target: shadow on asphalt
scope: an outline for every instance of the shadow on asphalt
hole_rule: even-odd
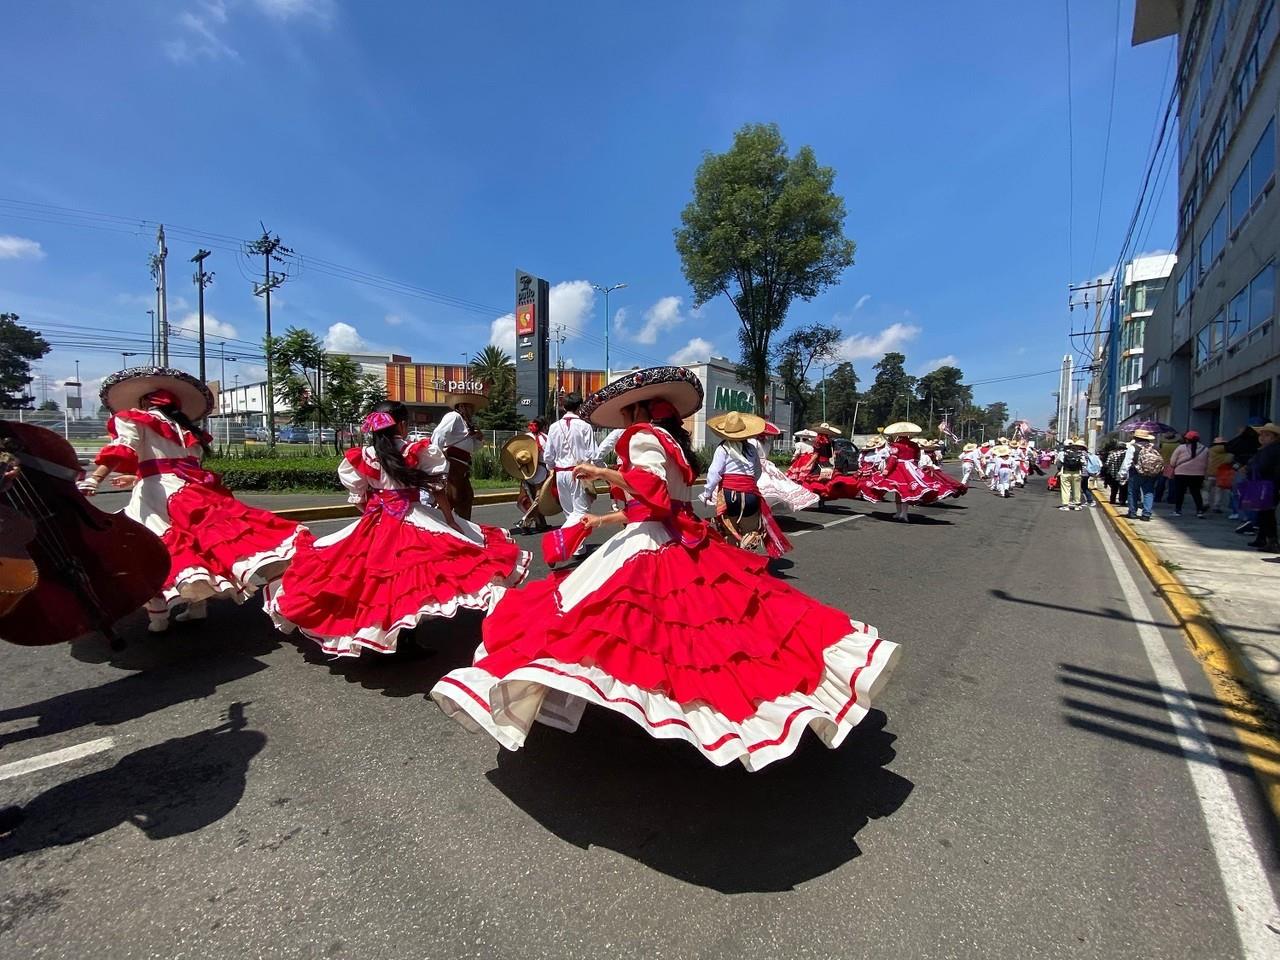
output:
[[[414,630],[400,633],[395,654],[385,654],[365,650],[359,657],[334,658],[322,652],[316,644],[300,634],[291,635],[285,640],[298,648],[308,663],[326,667],[331,675],[392,698],[401,698],[427,694],[439,679],[451,670],[471,664],[481,639],[482,614],[477,611],[460,610],[454,618],[435,618],[421,622]]]
[[[680,880],[726,893],[782,892],[836,869],[861,854],[855,836],[870,820],[894,814],[911,794],[913,783],[884,767],[896,756],[884,713],[873,710],[838,750],[828,750],[816,736],[806,733],[795,755],[751,774],[737,762],[717,769],[685,743],[652,739],[628,719],[604,710],[588,709],[574,735],[537,726],[520,752],[500,751],[496,767],[485,776],[509,799],[552,833],[582,849],[603,846]]]
[[[22,706],[0,710],[0,724],[36,717],[36,725],[0,735],[0,746],[65,732],[87,726],[114,726],[178,704],[211,696],[221,685],[242,679],[267,668],[259,659],[279,647],[278,637],[267,622],[262,631],[249,631],[224,623],[219,614],[235,614],[234,609],[218,611],[211,608],[210,619],[197,624],[176,625],[166,635],[147,634],[143,618],[131,630],[120,632],[128,641],[125,649],[113,652],[103,638],[90,638],[70,645],[71,656],[83,662],[104,663],[138,672],[94,687],[71,691]]]
[[[923,515],[918,513],[912,513],[908,516],[910,525],[954,525],[952,521]],[[868,515],[879,521],[893,522],[894,514],[890,512],[874,511]]]
[[[124,756],[112,767],[67,781],[40,794],[22,808],[23,819],[0,843],[0,860],[44,849],[80,842],[129,822],[155,841],[194,832],[222,818],[235,808],[244,792],[249,763],[267,742],[264,733],[245,729],[244,704],[234,703],[228,711],[229,720],[217,728],[157,744]]]
[[[1014,596],[1006,591],[998,588],[989,589],[989,594],[996,599],[1008,602],[1055,610],[1087,616],[1138,624],[1147,624],[1166,629],[1177,629],[1177,624],[1171,620],[1161,621],[1134,618],[1129,611],[1116,607],[1099,607],[1092,610],[1081,607],[1052,603]]]

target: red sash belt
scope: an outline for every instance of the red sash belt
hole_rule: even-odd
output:
[[[415,488],[384,488],[370,491],[364,506],[364,514],[368,514],[384,512],[397,519],[403,519],[415,503],[420,501],[420,491]]]
[[[209,487],[217,487],[221,485],[217,474],[203,468],[199,460],[193,456],[184,458],[159,458],[140,462],[138,466],[138,477],[143,478],[164,474],[175,475],[185,482],[198,484]]]
[[[754,477],[742,474],[725,474],[722,479],[722,486],[726,490],[757,495],[762,525],[766,534],[766,551],[770,557],[778,558],[793,547],[778,525],[767,501],[759,492],[758,485]],[[725,514],[728,508],[726,504],[716,509],[718,514]]]

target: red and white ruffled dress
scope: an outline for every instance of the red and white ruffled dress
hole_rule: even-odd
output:
[[[113,441],[102,448],[94,462],[110,467],[114,472],[139,477],[124,513],[161,537],[171,556],[171,567],[161,595],[169,609],[184,603],[224,597],[240,603],[281,575],[299,545],[311,535],[297,524],[243,503],[222,485],[217,475],[203,468],[200,438],[158,411],[134,409],[117,412],[106,426]]]
[[[450,671],[431,691],[443,710],[468,728],[489,733],[506,749],[519,749],[537,718],[572,730],[584,704],[595,704],[629,717],[655,738],[685,740],[718,766],[737,759],[752,771],[791,754],[810,727],[829,747],[837,747],[865,715],[892,668],[899,647],[879,637],[876,630],[791,588],[766,572],[766,558],[730,547],[694,514],[690,505],[694,475],[674,440],[659,428],[644,424],[631,427],[618,442],[619,468],[635,495],[626,505],[627,525],[575,569],[509,592],[485,622],[474,666]]]
[[[339,467],[339,477],[349,492],[349,501],[363,506],[363,516],[339,531],[301,547],[284,578],[268,592],[266,610],[278,627],[288,633],[296,629],[319,644],[326,654],[357,657],[364,648],[387,654],[395,650],[400,632],[415,627],[423,618],[455,616],[459,609],[490,611],[509,586],[521,583],[528,574],[530,555],[516,546],[506,531],[454,517],[459,529],[450,526],[437,508],[421,501],[419,489],[398,489],[379,464],[372,447],[349,449]],[[426,439],[403,448],[406,462],[415,468],[431,442]]]
[[[926,478],[945,491],[949,491],[951,495],[957,497],[965,495],[969,486],[944,471],[927,453],[923,453],[920,462],[921,469]]]
[[[899,440],[891,443],[881,471],[870,475],[863,481],[868,500],[879,500],[891,498],[895,493],[904,504],[927,504],[958,495],[957,487],[962,486],[940,471],[929,474],[920,465],[921,448],[910,440]]]
[[[802,453],[793,460],[787,471],[787,478],[824,501],[844,499],[857,499],[864,495],[862,479],[858,474],[834,472],[832,443],[820,435],[815,441],[813,452]],[[821,474],[825,470],[831,470],[830,476],[825,477]]]

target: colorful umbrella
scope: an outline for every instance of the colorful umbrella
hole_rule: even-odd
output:
[[[1136,430],[1146,430],[1155,434],[1180,433],[1175,427],[1153,420],[1131,418],[1119,424],[1117,430],[1125,432],[1132,432]]]

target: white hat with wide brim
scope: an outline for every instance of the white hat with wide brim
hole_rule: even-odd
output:
[[[142,407],[145,396],[158,390],[165,390],[177,397],[182,412],[193,422],[206,417],[215,404],[211,390],[195,376],[178,369],[155,366],[126,368],[103,379],[99,399],[112,413]]]
[[[638,370],[619,378],[588,397],[577,413],[597,427],[618,428],[627,426],[622,414],[624,408],[638,402],[660,398],[668,401],[675,407],[679,417],[686,418],[701,407],[704,396],[702,384],[695,374],[683,367],[663,366]]]

